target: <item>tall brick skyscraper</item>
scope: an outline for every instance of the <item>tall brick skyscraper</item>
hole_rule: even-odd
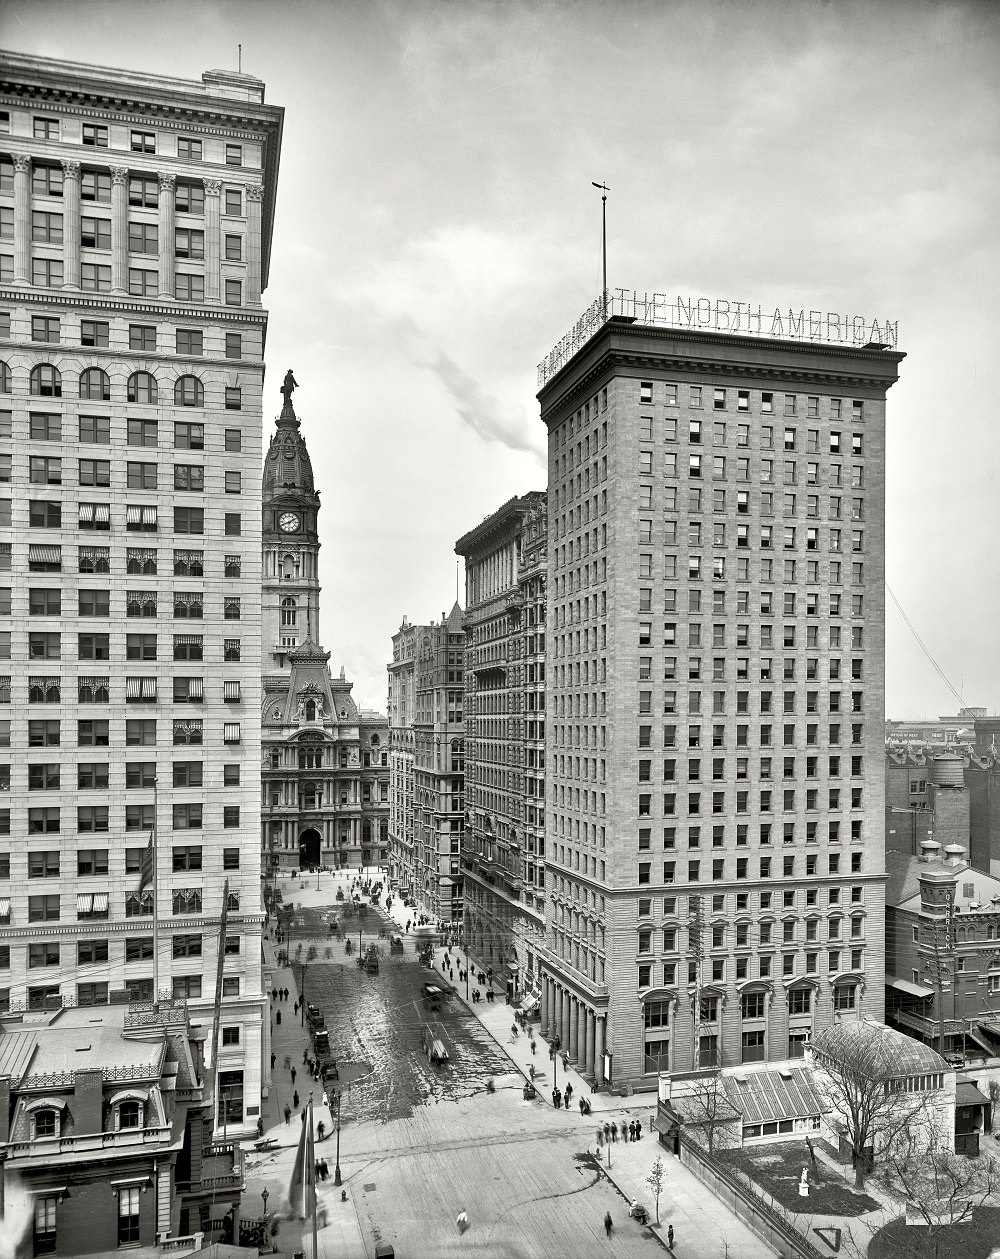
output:
[[[586,1073],[652,1087],[658,1071],[788,1058],[840,1011],[883,1012],[884,540],[885,398],[903,356],[877,343],[860,347],[654,325],[633,308],[630,318],[600,319],[541,370],[540,414],[548,430],[549,594],[547,612],[547,857],[549,884],[542,1016]]]

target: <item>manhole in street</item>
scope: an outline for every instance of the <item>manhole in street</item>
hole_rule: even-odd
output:
[[[364,1183],[363,1188],[364,1192],[371,1192],[375,1191],[376,1187],[375,1182]]]

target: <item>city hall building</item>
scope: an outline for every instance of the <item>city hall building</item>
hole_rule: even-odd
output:
[[[283,110],[264,102],[264,83],[249,75],[209,70],[196,82],[6,52],[0,55],[0,633],[0,736],[4,743],[0,857],[0,1004],[6,1014],[76,1005],[178,1003],[209,1039],[221,950],[221,1047],[207,1046],[206,1057],[217,1071],[217,1126],[233,1134],[254,1132],[260,1104],[266,1003],[261,989],[260,768],[262,383],[266,313],[260,299],[268,277]],[[155,833],[155,879],[143,859]]]
[[[600,1081],[651,1088],[659,1072],[789,1058],[841,1012],[882,1018],[884,995],[884,538],[885,400],[902,358],[879,327],[815,315],[735,324],[708,311],[703,328],[686,312],[618,290],[613,301],[592,311],[539,368],[541,418],[548,429],[547,778],[546,858],[549,886],[541,1016],[584,1072]]]

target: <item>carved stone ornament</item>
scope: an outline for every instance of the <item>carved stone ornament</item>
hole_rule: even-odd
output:
[[[24,154],[15,154],[13,160],[15,171],[20,172],[30,172],[31,164],[31,156]]]
[[[174,173],[164,172],[159,172],[157,176],[160,190],[173,190],[175,186],[177,177]]]
[[[210,180],[206,179],[203,182],[206,195],[215,196],[221,195],[222,180]]]
[[[127,185],[129,174],[129,167],[111,167],[112,182],[116,185]]]
[[[264,188],[260,185],[248,185],[246,188],[246,193],[248,200],[258,202],[262,201],[264,193]]]
[[[65,178],[72,178],[79,179],[81,171],[81,163],[76,161],[64,161],[61,162]]]

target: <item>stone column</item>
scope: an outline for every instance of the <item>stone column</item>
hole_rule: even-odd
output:
[[[595,1021],[594,1071],[597,1085],[601,1087],[604,1083],[604,1070],[603,1061],[605,1042],[605,1033],[606,1015],[597,1015]]]
[[[127,206],[127,191],[129,172],[126,166],[111,169],[112,182],[111,221],[112,253],[112,292],[125,293],[128,289],[127,243],[128,239]]]
[[[539,1010],[540,1024],[540,1030],[543,1035],[547,1032],[548,1027],[549,1007],[549,999],[548,978],[543,972],[540,976],[539,988],[540,996]]]
[[[577,1058],[579,1027],[579,1012],[580,1004],[577,998],[572,997],[570,1003],[570,1014],[569,1043],[565,1046],[571,1057],[576,1062]]]
[[[176,176],[168,173],[158,173],[159,190],[158,205],[158,288],[160,298],[174,298],[175,261],[175,194]]]
[[[576,1042],[576,1051],[577,1069],[583,1074],[586,1070],[586,1035],[588,1011],[586,1006],[580,1001],[579,1006],[579,1024]]]
[[[81,234],[80,163],[73,161],[63,161],[64,182],[63,191],[64,219],[64,287],[79,289],[81,284]]]
[[[262,272],[262,201],[264,190],[262,186],[251,185],[246,188],[247,220],[247,238],[246,242],[247,264],[247,277],[245,287],[244,304],[251,306],[259,306],[261,302]]]
[[[221,262],[222,254],[221,211],[221,190],[222,184],[220,180],[204,180],[205,198],[205,302],[219,303],[221,294]]]
[[[571,1046],[569,1042],[570,1036],[571,1010],[571,997],[569,991],[564,988],[562,998],[562,1015],[560,1031],[561,1052],[571,1052]]]
[[[14,283],[27,285],[31,283],[31,257],[30,248],[31,226],[30,197],[31,159],[28,155],[18,154],[14,156]]]
[[[588,1008],[586,1016],[585,1071],[588,1078],[593,1078],[594,1074],[595,1028],[595,1016],[593,1011]]]

